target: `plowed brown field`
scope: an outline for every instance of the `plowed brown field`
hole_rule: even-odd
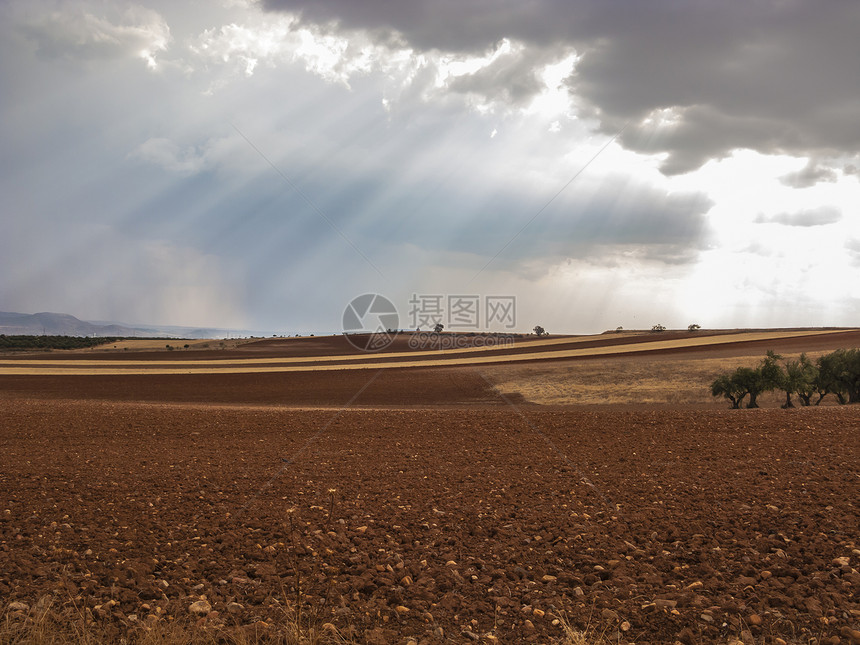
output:
[[[14,622],[50,605],[55,615],[95,621],[118,641],[160,624],[187,621],[211,631],[234,626],[264,637],[283,631],[300,607],[305,620],[331,624],[357,643],[562,642],[561,618],[617,643],[780,643],[854,643],[860,623],[860,407],[724,411],[721,406],[535,406],[513,393],[501,395],[475,366],[325,372],[162,375],[0,375],[0,606]],[[817,336],[805,340],[814,351],[827,342]],[[729,345],[719,345],[715,355],[726,358]],[[782,341],[802,352],[800,339]]]

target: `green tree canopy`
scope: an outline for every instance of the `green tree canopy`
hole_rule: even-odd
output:
[[[794,407],[791,397],[794,393],[799,397],[803,406],[809,406],[812,396],[816,391],[816,382],[818,378],[818,368],[803,352],[799,359],[786,361],[784,371],[783,382],[780,387],[786,392],[786,401],[782,407],[787,408]]]
[[[860,348],[840,349],[819,358],[817,364],[819,372],[818,382],[819,402],[827,394],[834,394],[840,404],[849,403],[860,403]]]
[[[739,409],[748,392],[743,383],[737,377],[737,372],[729,374],[723,374],[717,377],[713,382],[711,386],[711,390],[712,396],[717,397],[722,396],[730,401],[732,409]]]

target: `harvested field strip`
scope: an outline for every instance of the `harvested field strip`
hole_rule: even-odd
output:
[[[676,339],[575,349],[559,349],[550,351],[510,354],[499,351],[487,356],[473,356],[454,358],[438,358],[441,352],[398,353],[413,360],[379,362],[380,359],[391,359],[393,355],[352,355],[344,357],[238,359],[234,362],[230,360],[200,361],[64,361],[60,364],[47,364],[43,361],[4,361],[0,366],[0,374],[9,375],[38,374],[42,375],[145,374],[222,374],[318,371],[472,365],[616,355],[724,345],[767,340],[816,336],[838,333],[844,330],[806,331],[755,332]],[[415,356],[432,356],[436,358],[414,361]],[[336,364],[319,364],[336,362],[341,361]]]
[[[504,352],[509,347],[489,346],[439,350],[437,349],[402,352],[359,353],[355,354],[287,357],[224,359],[127,360],[79,359],[64,359],[55,363],[67,366],[135,366],[143,364],[161,366],[180,365],[184,366],[207,365],[292,364],[327,362],[382,360],[405,358],[433,357],[468,354],[493,351]],[[599,337],[591,336],[582,337],[564,337],[516,343],[515,349],[595,342]],[[13,359],[1,363],[12,365],[53,365],[51,359]],[[612,341],[635,337],[634,333],[609,337]]]

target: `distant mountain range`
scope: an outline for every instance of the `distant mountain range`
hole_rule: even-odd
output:
[[[123,323],[100,321],[85,321],[68,314],[44,312],[33,314],[27,314],[8,312],[0,312],[0,334],[11,335],[47,335],[92,336],[197,338],[216,338],[258,336],[269,336],[273,333],[245,330],[233,330],[214,328],[201,328],[177,326],[133,325]]]

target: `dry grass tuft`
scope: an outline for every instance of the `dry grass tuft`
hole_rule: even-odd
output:
[[[34,610],[27,613],[6,611],[0,620],[0,645],[106,645],[118,643],[125,645],[260,645],[264,644],[283,645],[346,645],[355,642],[330,623],[299,625],[293,612],[285,610],[284,622],[278,625],[210,626],[199,627],[195,622],[182,620],[158,622],[150,626],[120,628],[115,624],[102,624],[76,616],[62,616],[49,610]]]
[[[561,613],[557,617],[563,632],[563,636],[559,645],[610,645],[611,641],[607,635],[608,627],[599,630],[594,626],[589,623],[585,628],[581,630],[573,626],[565,614]]]

